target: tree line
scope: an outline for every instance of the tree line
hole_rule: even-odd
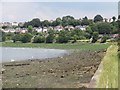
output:
[[[24,43],[30,42],[37,43],[66,43],[73,39],[73,43],[77,41],[77,40],[88,39],[92,38],[92,43],[94,43],[100,38],[99,35],[101,34],[105,37],[101,37],[101,42],[104,42],[111,37],[108,36],[111,34],[117,34],[118,32],[118,20],[115,19],[117,18],[113,16],[112,19],[114,20],[111,22],[107,22],[106,18],[104,22],[103,21],[104,18],[100,15],[96,15],[93,20],[87,18],[86,16],[82,19],[76,19],[72,16],[65,16],[61,18],[57,18],[56,20],[52,21],[53,22],[47,20],[41,21],[37,18],[34,18],[33,20],[26,22],[25,23],[21,28],[26,28],[28,29],[28,33],[23,34],[17,33],[7,33],[7,34],[2,32],[2,39],[3,41],[8,40],[13,40],[14,42],[19,41],[23,42]],[[85,31],[84,31],[77,29],[69,31],[70,30],[65,30],[65,29],[59,32],[52,29],[50,30],[46,33],[38,33],[33,30],[34,27],[47,27],[51,26],[54,27],[59,25],[62,25],[64,27],[68,25],[71,25],[75,27],[75,26],[79,25],[84,26],[84,25],[88,26]]]

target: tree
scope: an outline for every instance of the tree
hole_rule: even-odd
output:
[[[99,22],[103,21],[103,17],[100,15],[96,15],[94,18],[94,22]]]
[[[74,25],[75,20],[73,16],[65,16],[63,17],[62,18],[62,26],[65,26],[63,27],[70,25]]]
[[[50,26],[50,22],[47,20],[43,20],[45,21],[41,22],[41,26],[43,27],[47,27]]]
[[[112,24],[104,22],[102,23],[97,23],[97,26],[99,34],[111,34],[113,30],[113,28]]]
[[[20,34],[15,34],[12,39],[14,43],[17,41],[21,41],[21,39],[22,35]]]
[[[92,44],[93,43],[95,43],[98,39],[98,34],[99,36],[98,32],[93,32]]]
[[[48,36],[46,38],[46,43],[53,43],[54,41],[55,36],[54,35],[54,30],[49,30],[48,32]]]
[[[59,43],[67,43],[69,41],[70,37],[68,32],[66,31],[60,31],[58,36],[57,41]]]
[[[8,26],[2,26],[2,29],[4,29],[8,28]]]
[[[82,26],[87,25],[89,25],[89,21],[87,17],[85,16],[82,20],[81,24]]]
[[[28,32],[31,33],[32,33],[33,29],[34,28],[30,25],[29,27],[28,25]]]
[[[101,43],[105,43],[107,39],[107,36],[106,35],[102,37],[101,42]]]
[[[27,34],[23,34],[21,38],[21,41],[24,43],[30,42],[32,37],[32,35],[28,33]]]
[[[114,23],[116,19],[116,17],[115,16],[112,17],[113,21]]]
[[[45,38],[42,34],[41,36],[35,36],[33,40],[33,43],[44,43],[45,42]]]
[[[35,18],[30,21],[28,22],[23,23],[25,24],[22,26],[27,28],[28,26],[37,27],[41,26],[41,23],[39,18]]]
[[[0,42],[2,42],[6,40],[6,34],[4,32],[0,31],[0,37],[1,35],[0,40]]]

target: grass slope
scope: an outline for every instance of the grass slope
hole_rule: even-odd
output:
[[[102,61],[103,65],[103,69],[102,67],[103,71],[101,73],[100,78],[98,84],[98,88],[118,88],[118,59],[117,52],[118,48],[117,45],[111,45],[108,49],[106,54],[104,58],[103,59],[103,63]]]
[[[63,44],[58,44],[54,43],[52,44],[48,44],[40,43],[42,44],[28,43],[17,43],[6,42],[2,43],[2,46],[5,47],[22,47],[37,48],[47,48],[62,49],[72,49],[76,50],[74,49],[79,50],[86,50],[84,51],[88,50],[97,51],[99,50],[108,48],[110,44],[100,44],[96,43],[98,44],[83,43],[69,44],[71,43]]]

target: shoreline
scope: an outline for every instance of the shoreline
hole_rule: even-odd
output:
[[[3,88],[11,88],[11,87],[15,88],[15,87],[19,88],[23,88],[27,87],[32,88],[69,88],[77,88],[86,87],[88,86],[91,79],[98,67],[104,55],[104,53],[102,53],[106,51],[101,50],[103,51],[96,51],[98,52],[92,51],[81,51],[77,52],[77,51],[74,52],[69,55],[66,55],[62,57],[53,58],[49,58],[45,60],[36,60],[20,62],[3,63],[3,65],[2,65],[5,70],[3,74],[2,75],[3,84]],[[13,66],[6,66],[6,64],[9,64]]]

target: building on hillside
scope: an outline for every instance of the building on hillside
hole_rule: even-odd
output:
[[[39,28],[35,28],[35,31],[39,32],[38,33],[42,32],[42,28],[40,26]]]
[[[14,33],[17,31],[14,29],[9,29],[9,32]]]
[[[10,26],[8,27],[12,26],[12,23],[8,22],[5,22],[1,23],[1,26]]]
[[[54,29],[54,30],[59,31],[64,30],[63,26],[56,26]]]
[[[18,26],[23,27],[24,26],[24,22],[20,22],[19,24],[18,22]]]
[[[13,22],[12,25],[13,26],[18,26],[18,23],[17,22]]]
[[[71,31],[69,30],[74,30],[74,27],[71,25],[67,25],[69,26],[65,26],[65,29]]]
[[[48,30],[48,28],[47,27],[43,27],[43,32],[47,32]]]
[[[87,27],[88,26],[84,26],[78,25],[74,27],[76,28],[74,29],[79,29],[83,31],[85,31]]]

